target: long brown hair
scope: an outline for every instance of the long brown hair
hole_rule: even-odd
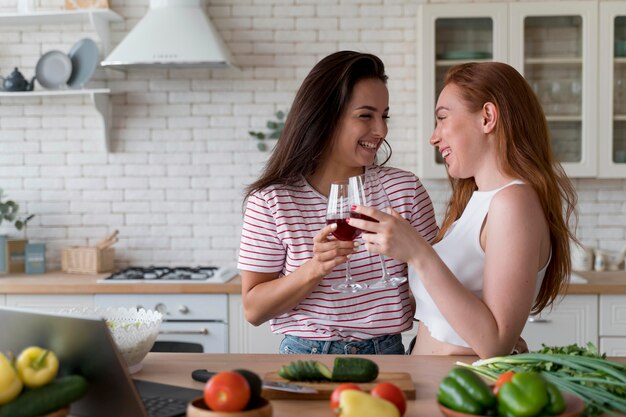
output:
[[[531,185],[539,197],[549,228],[552,254],[541,288],[532,308],[532,313],[538,313],[553,302],[568,279],[571,269],[569,242],[576,239],[569,226],[571,217],[577,218],[576,208],[577,197],[574,187],[553,154],[546,117],[537,98],[524,78],[512,67],[503,63],[489,62],[457,65],[448,71],[444,85],[453,84],[460,88],[462,98],[471,113],[480,111],[487,102],[493,103],[500,113],[495,127],[496,145],[500,168],[507,175],[518,178]],[[452,185],[452,194],[438,238],[442,237],[454,221],[460,217],[477,186],[473,178],[455,179],[449,177]]]
[[[375,55],[350,51],[339,51],[324,58],[316,64],[304,80],[297,93],[287,117],[283,131],[260,177],[246,188],[246,199],[254,192],[273,184],[293,185],[299,182],[302,178],[315,173],[327,152],[332,148],[332,141],[338,122],[351,98],[354,86],[359,80],[375,78],[386,83],[387,79],[383,62]],[[391,155],[391,149],[385,140],[388,153],[385,163]]]

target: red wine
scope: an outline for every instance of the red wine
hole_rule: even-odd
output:
[[[337,227],[332,234],[338,239],[343,241],[354,240],[361,234],[362,230],[354,227],[347,223],[345,218],[338,218],[334,219],[327,219],[326,224],[336,223]],[[350,212],[350,217],[352,218],[361,219],[378,223],[378,221],[368,216],[358,213],[354,212]]]
[[[327,219],[326,222],[328,224],[336,223],[337,227],[332,233],[336,238],[340,240],[345,241],[353,240],[358,237],[362,230],[356,228],[352,226],[347,223],[345,218],[337,218],[335,219]]]

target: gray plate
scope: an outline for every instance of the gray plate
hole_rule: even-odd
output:
[[[37,81],[45,88],[50,89],[58,89],[65,88],[68,80],[72,72],[72,63],[68,56],[63,52],[56,50],[52,50],[41,56],[36,65],[35,72]]]
[[[99,50],[95,42],[87,37],[77,42],[71,49],[68,55],[72,64],[72,73],[67,83],[70,88],[82,88],[86,82],[88,82],[92,76],[98,64],[99,58]]]

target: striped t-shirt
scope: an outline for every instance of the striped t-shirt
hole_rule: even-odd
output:
[[[327,198],[315,190],[303,179],[299,184],[291,186],[273,185],[250,195],[245,211],[238,264],[238,269],[263,273],[279,273],[280,279],[289,279],[289,275],[313,256],[313,238],[325,225]],[[408,283],[396,288],[373,290],[357,293],[341,293],[333,291],[331,286],[345,279],[346,264],[341,264],[329,273],[307,297],[291,310],[269,321],[274,333],[321,340],[363,340],[383,335],[400,333],[412,328],[412,320]],[[438,232],[432,203],[426,191],[414,174],[394,168],[376,166],[367,169],[376,170],[381,182],[387,193],[392,207],[412,224],[427,241],[432,241]],[[380,279],[382,274],[378,255],[369,253],[362,244],[350,260],[350,268],[354,281],[373,283]],[[386,266],[391,276],[407,276],[407,264],[386,258]]]

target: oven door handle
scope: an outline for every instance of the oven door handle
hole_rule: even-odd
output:
[[[200,330],[178,331],[159,331],[160,336],[161,335],[209,335],[210,333],[208,329],[206,328],[201,328]]]

